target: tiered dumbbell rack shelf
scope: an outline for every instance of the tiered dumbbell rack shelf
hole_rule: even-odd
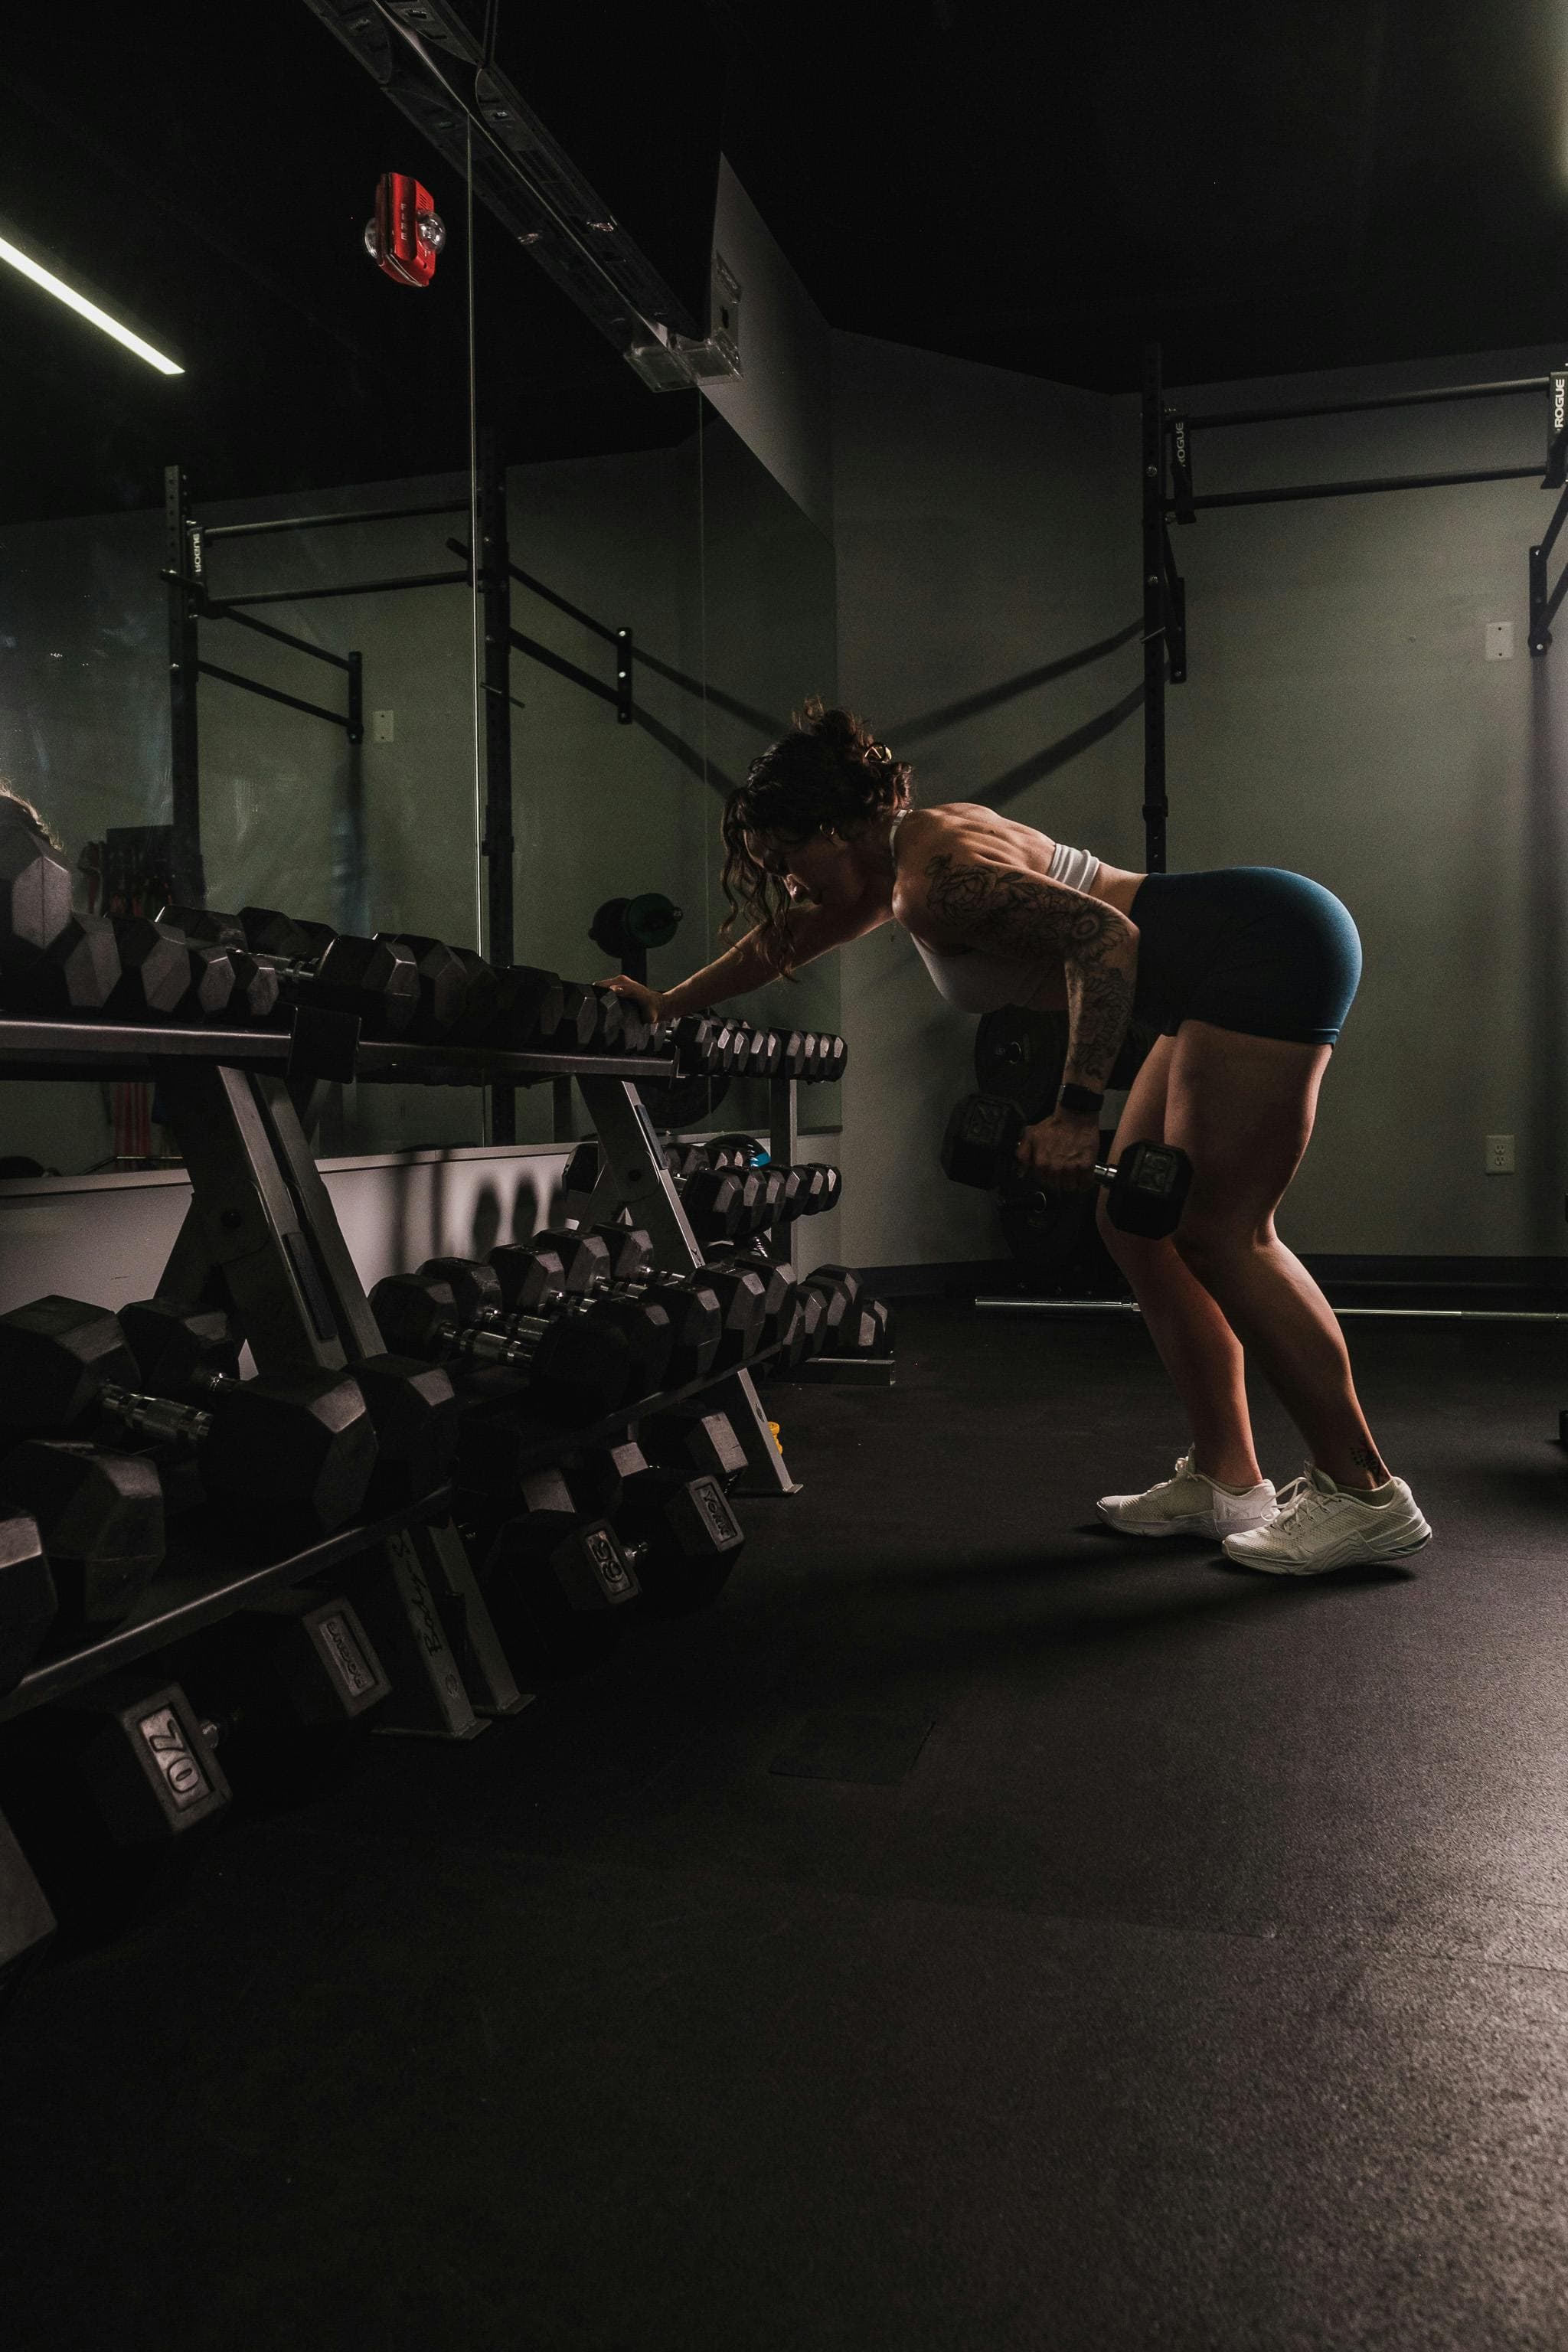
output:
[[[489,1087],[575,1079],[605,1155],[605,1186],[650,1234],[659,1267],[685,1273],[703,1264],[637,1085],[676,1075],[669,1056],[528,1053],[363,1040],[337,1016],[298,1014],[289,1032],[0,1019],[0,1078],[150,1078],[157,1084],[192,1183],[193,1202],[158,1286],[167,1296],[220,1303],[236,1316],[261,1374],[349,1369],[384,1345],[306,1134],[318,1085],[349,1081]],[[356,1585],[356,1599],[394,1685],[382,1727],[460,1740],[523,1706],[442,1491],[272,1559],[245,1552],[240,1536],[210,1541],[213,1514],[174,1525],[167,1560],[126,1622],[40,1661],[0,1703],[0,1722],[95,1681],[288,1585],[302,1582],[380,1549],[385,1571]],[[594,1426],[542,1425],[520,1459],[524,1469],[562,1462],[587,1444],[706,1391],[731,1417],[747,1455],[742,1492],[797,1493],[746,1367],[727,1370],[624,1407]]]
[[[57,1654],[46,1654],[0,1702],[1,1723],[125,1667],[259,1601],[273,1591],[326,1574],[416,1521],[440,1521],[451,1514],[451,1489],[443,1487],[418,1501],[370,1521],[353,1522],[283,1558],[259,1559],[257,1546],[242,1549],[235,1529],[217,1526],[210,1510],[172,1522],[168,1549],[155,1578],[126,1619]]]

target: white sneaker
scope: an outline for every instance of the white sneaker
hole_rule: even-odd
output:
[[[1391,1480],[1392,1492],[1375,1503],[1342,1490],[1321,1469],[1309,1462],[1302,1475],[1280,1491],[1278,1515],[1271,1523],[1229,1536],[1223,1546],[1229,1559],[1271,1573],[1307,1576],[1350,1565],[1370,1565],[1407,1556],[1425,1547],[1433,1534],[1403,1479]]]
[[[1277,1505],[1273,1484],[1266,1480],[1239,1495],[1232,1494],[1195,1470],[1191,1452],[1177,1460],[1173,1476],[1140,1495],[1102,1496],[1096,1507],[1103,1519],[1119,1531],[1151,1537],[1194,1533],[1218,1539],[1267,1526],[1275,1515]]]

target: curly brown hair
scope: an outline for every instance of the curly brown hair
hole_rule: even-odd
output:
[[[786,916],[791,903],[783,877],[762,864],[750,846],[750,838],[765,834],[784,845],[797,845],[821,833],[851,835],[874,819],[910,806],[912,769],[891,752],[855,714],[811,697],[794,717],[791,731],[752,760],[744,782],[728,795],[721,830],[726,853],[721,879],[729,908],[720,935],[730,938],[740,920],[761,930],[760,947],[777,975],[792,978],[794,970]]]
[[[4,781],[0,779],[0,821],[7,819],[14,822],[18,814],[47,841],[50,846],[58,852],[63,852],[64,845],[37,806]]]

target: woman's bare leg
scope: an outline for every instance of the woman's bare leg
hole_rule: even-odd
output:
[[[1246,1489],[1260,1482],[1246,1395],[1243,1349],[1215,1299],[1184,1261],[1172,1242],[1150,1240],[1121,1233],[1108,1222],[1104,1195],[1100,1202],[1100,1225],[1109,1249],[1133,1288],[1152,1339],[1188,1417],[1196,1469],[1220,1485]],[[1161,1037],[1147,1057],[1131,1089],[1113,1148],[1113,1160],[1131,1141],[1163,1139],[1167,1084],[1176,1040]]]
[[[1338,1322],[1315,1281],[1277,1235],[1273,1215],[1307,1145],[1330,1048],[1248,1036],[1197,1022],[1186,1022],[1177,1035],[1166,1081],[1163,1136],[1190,1154],[1195,1173],[1173,1247],[1184,1266],[1216,1305],[1231,1332],[1263,1371],[1308,1443],[1313,1461],[1341,1486],[1372,1488],[1388,1475],[1355,1393],[1349,1358]]]

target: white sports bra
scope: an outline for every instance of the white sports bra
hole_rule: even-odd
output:
[[[1026,1004],[1047,975],[1058,967],[1056,958],[1014,958],[978,949],[940,951],[910,936],[941,994],[956,1008],[980,1015],[1007,1004]],[[1100,861],[1089,852],[1058,843],[1050,865],[1047,877],[1075,890],[1089,893],[1099,875]]]

